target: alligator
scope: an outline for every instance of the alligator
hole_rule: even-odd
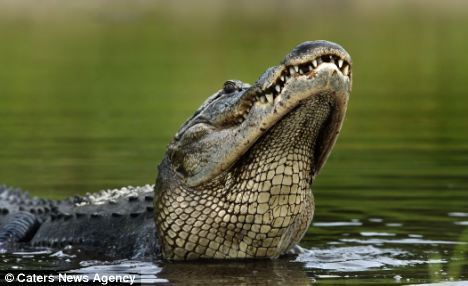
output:
[[[342,127],[352,86],[351,57],[340,45],[326,41],[307,41],[293,48],[278,65],[267,69],[253,85],[236,80],[225,81],[223,88],[208,98],[180,128],[170,143],[158,169],[155,185],[108,190],[58,201],[31,197],[26,192],[8,187],[0,187],[0,248],[11,249],[20,244],[42,247],[63,247],[67,245],[116,258],[160,258],[169,260],[264,258],[275,258],[294,250],[311,223],[315,207],[311,186],[327,159]]]

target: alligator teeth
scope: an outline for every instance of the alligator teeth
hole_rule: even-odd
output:
[[[281,98],[282,97],[278,96],[274,98],[274,103],[275,105],[279,103],[281,99]]]
[[[270,93],[265,95],[266,99],[269,103],[273,103],[273,95]]]
[[[281,91],[281,87],[278,85],[277,86],[276,84],[275,89],[278,93]]]
[[[343,64],[343,60],[341,59],[339,60],[338,61],[338,67],[341,68]]]
[[[349,72],[349,65],[346,65],[343,69],[343,74],[347,76],[348,76]]]
[[[314,68],[316,68],[318,65],[317,60],[314,59],[312,62]]]
[[[301,69],[298,65],[293,65],[289,67],[285,74],[281,75],[279,80],[277,82],[279,83],[274,86],[273,94],[279,93],[284,85],[284,83],[288,81],[290,77],[291,77],[298,73],[298,74],[302,75],[312,71],[324,62],[334,63],[342,72],[344,75],[348,76],[350,72],[349,70],[350,68],[349,64],[343,59],[341,57],[332,55],[323,55],[314,59],[306,66],[302,66]]]

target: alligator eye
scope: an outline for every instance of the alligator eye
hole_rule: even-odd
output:
[[[229,80],[224,83],[223,91],[226,93],[231,93],[237,90],[238,88],[236,82]]]

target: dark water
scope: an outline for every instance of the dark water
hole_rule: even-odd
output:
[[[308,250],[299,256],[270,261],[249,261],[222,263],[177,263],[95,260],[72,249],[27,250],[14,254],[1,254],[1,270],[43,269],[70,270],[80,273],[136,273],[141,280],[148,283],[258,285],[270,284],[306,285],[310,284],[349,285],[377,284],[388,285],[468,281],[468,71],[468,38],[464,27],[468,27],[468,5],[459,1],[398,1],[375,4],[371,1],[327,1],[310,3],[305,1],[238,1],[234,2],[210,1],[180,3],[107,1],[64,3],[45,2],[39,6],[26,2],[0,2],[0,182],[30,190],[33,195],[55,198],[129,185],[153,184],[157,165],[170,139],[184,120],[227,79],[234,77],[251,83],[269,66],[276,64],[291,47],[304,40],[325,39],[341,43],[353,57],[354,86],[347,119],[335,149],[313,188],[317,206],[314,222],[301,245]]]

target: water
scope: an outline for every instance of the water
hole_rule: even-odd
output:
[[[468,283],[468,134],[467,39],[468,6],[457,1],[398,1],[375,4],[371,1],[287,1],[227,2],[205,0],[195,6],[188,2],[181,4],[112,1],[69,3],[44,2],[40,7],[27,1],[0,2],[0,35],[3,40],[0,46],[0,182],[30,190],[34,195],[55,198],[129,185],[153,184],[157,166],[169,141],[180,125],[204,99],[222,86],[224,80],[232,78],[253,82],[265,68],[277,63],[291,47],[304,40],[327,39],[341,44],[352,54],[354,82],[348,115],[336,147],[313,187],[317,205],[314,222],[302,242],[305,252],[298,257],[289,257],[276,260],[209,263],[177,263],[130,261],[102,261],[73,249],[24,249],[25,253],[1,254],[0,269],[20,271],[26,269],[61,270],[77,273],[135,273],[147,283],[198,284],[275,284],[306,285],[311,283],[336,285],[345,284],[417,285],[423,283],[446,283],[437,285],[460,285]]]

